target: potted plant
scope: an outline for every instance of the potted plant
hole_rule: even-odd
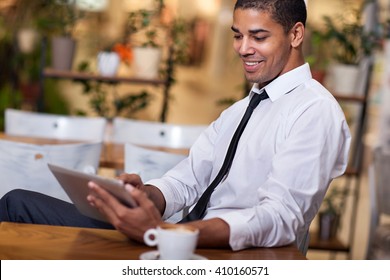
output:
[[[323,17],[325,28],[321,36],[326,42],[331,52],[330,54],[333,61],[329,68],[330,80],[330,87],[337,93],[344,94],[363,93],[366,81],[360,77],[366,77],[366,71],[368,71],[367,59],[379,45],[379,32],[366,30],[362,18],[363,12],[368,5],[374,2],[371,0],[365,0],[359,9],[352,10],[349,17],[345,14],[333,17],[327,16]]]
[[[51,81],[46,81],[40,85],[41,63],[41,50],[36,42],[36,38],[29,44],[22,46],[18,40],[20,30],[29,29],[38,30],[39,24],[38,19],[46,6],[46,0],[36,0],[34,1],[17,1],[7,10],[3,11],[0,21],[0,33],[4,36],[0,36],[0,59],[1,63],[0,88],[0,112],[2,117],[4,108],[15,108],[29,110],[35,110],[60,114],[65,114],[69,112],[67,105],[61,96],[57,85]],[[43,97],[41,86],[45,88],[45,93]]]
[[[343,203],[347,192],[338,188],[335,186],[329,190],[324,199],[319,212],[318,219],[318,223],[319,229],[318,233],[320,239],[324,240],[328,240],[334,237],[336,234],[340,224],[341,211],[343,207]]]
[[[313,27],[308,26],[309,41],[310,45],[309,46],[309,51],[307,55],[305,55],[305,59],[307,63],[309,63],[311,71],[313,78],[322,84],[325,82],[326,71],[327,65],[328,67],[329,60],[327,56],[327,49],[325,43],[324,45],[325,39],[323,33]]]
[[[28,54],[34,51],[38,42],[39,35],[34,21],[34,15],[40,7],[39,1],[29,1],[26,3],[17,3],[15,12],[16,18],[15,22],[17,31],[16,32],[16,37],[17,41],[18,51],[25,54]]]
[[[98,72],[100,75],[107,76],[115,76],[117,73],[122,57],[122,55],[116,43],[113,47],[111,43],[110,46],[104,49],[98,53],[97,58],[97,66]]]
[[[45,35],[51,37],[52,65],[53,68],[59,70],[71,70],[76,48],[76,41],[73,37],[74,30],[76,25],[79,20],[85,17],[85,12],[78,9],[76,0],[47,0],[42,5],[42,9],[39,16],[39,28]]]
[[[151,10],[142,9],[130,12],[127,20],[125,36],[129,38],[131,45],[133,49],[134,57],[135,75],[139,77],[150,79],[157,78],[159,73],[159,68],[162,52],[158,38],[158,34],[159,18],[161,10],[161,6],[159,5],[157,9]],[[161,1],[157,1],[157,2],[161,5]]]
[[[188,58],[188,49],[189,23],[183,19],[174,17],[165,9],[163,0],[155,0],[155,8],[151,10],[139,10],[131,12],[129,15],[125,31],[125,38],[128,38],[133,51],[133,60],[135,75],[142,78],[151,79],[157,78],[161,73],[167,81],[164,90],[162,111],[160,121],[165,122],[168,110],[169,92],[172,84],[175,82],[175,66],[179,63],[185,63]],[[166,59],[161,63],[163,45],[166,49]]]
[[[14,98],[19,101],[13,105],[16,106],[29,105],[25,107],[33,106],[37,101],[39,94],[39,72],[40,53],[37,43],[38,35],[35,29],[34,20],[34,13],[36,13],[40,5],[39,1],[35,1],[26,3],[19,2],[14,3],[14,8],[8,13],[4,13],[0,25],[0,31],[3,35],[0,39],[0,51],[2,54],[0,58],[2,66],[2,76],[4,80],[0,82],[0,92],[5,85],[5,90],[2,92],[7,92],[6,88],[10,88],[15,90],[15,98],[20,91],[22,94],[20,99]],[[11,87],[7,87],[8,83]]]
[[[146,108],[149,104],[152,96],[145,90],[135,93],[127,93],[124,95],[119,96],[115,89],[116,83],[108,84],[98,80],[94,81],[90,80],[73,80],[79,83],[83,86],[83,94],[89,97],[89,104],[91,109],[98,115],[106,118],[109,122],[115,117],[119,116],[131,118],[137,112]],[[90,64],[83,60],[78,66],[78,72],[93,72],[90,68]],[[85,110],[77,110],[77,115],[86,115]],[[110,96],[109,92],[110,88],[114,96]]]
[[[133,64],[136,72],[136,76],[145,79],[155,79],[160,75],[164,80],[163,107],[160,119],[163,123],[166,119],[166,115],[168,110],[169,92],[171,85],[175,82],[174,75],[176,63],[184,63],[188,57],[187,52],[187,41],[189,23],[181,19],[171,17],[169,21],[164,21],[162,14],[163,0],[156,1],[157,7],[151,10],[137,10],[130,13],[124,31],[123,39],[100,52],[100,58],[104,60],[111,60],[113,56],[112,50],[119,55],[121,62],[128,65]],[[127,97],[119,96],[114,92],[112,105],[107,98],[107,86],[111,86],[109,82],[93,81],[78,81],[84,84],[83,93],[89,96],[91,108],[98,114],[109,119],[119,115],[129,117],[139,110],[144,108],[148,105],[152,95],[145,90],[135,93],[129,93]],[[157,51],[158,62],[144,71],[137,66],[137,56],[142,48],[146,51]],[[151,63],[153,55],[149,54],[140,60],[142,67]],[[89,71],[87,64],[79,68],[79,71]],[[99,67],[99,73],[104,74],[103,67]],[[162,57],[162,49],[164,48],[166,56]],[[165,59],[162,63],[160,61],[161,57]],[[105,51],[104,55],[101,54]]]

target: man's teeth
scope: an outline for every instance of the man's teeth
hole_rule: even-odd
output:
[[[251,66],[257,65],[259,62],[245,62],[246,65]]]

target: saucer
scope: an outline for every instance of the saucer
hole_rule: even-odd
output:
[[[140,259],[143,260],[159,260],[159,252],[156,250],[152,251],[151,251],[143,253],[140,255]],[[204,257],[196,254],[193,254],[190,260],[206,260],[208,259]]]

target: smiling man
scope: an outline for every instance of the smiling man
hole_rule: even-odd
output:
[[[163,220],[187,206],[203,201],[204,208],[196,206],[191,216],[183,221],[191,224],[200,229],[199,247],[230,247],[233,251],[251,247],[264,247],[279,246],[295,243],[304,253],[307,248],[307,231],[318,210],[330,183],[336,177],[342,175],[346,168],[350,143],[350,133],[343,113],[337,101],[324,87],[312,78],[308,64],[304,62],[302,47],[305,32],[306,8],[303,0],[238,0],[235,5],[232,28],[234,39],[234,48],[241,59],[246,79],[254,85],[247,97],[237,102],[223,112],[201,135],[191,149],[189,156],[161,178],[155,179],[144,184],[139,176],[134,174],[121,174],[122,180],[133,185],[128,190],[140,206],[132,209],[123,205],[97,185],[91,182],[89,200],[90,204],[99,209],[111,223],[106,225],[80,215],[72,205],[57,201],[45,196],[21,191],[14,191],[3,197],[0,206],[1,219],[22,222],[92,227],[114,227],[133,239],[141,241],[146,230],[164,222]],[[205,190],[211,197],[201,197]],[[232,138],[240,141],[231,143]]]

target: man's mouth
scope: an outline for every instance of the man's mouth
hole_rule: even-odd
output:
[[[250,72],[252,73],[258,71],[262,61],[243,61],[244,68],[246,72],[250,73]]]
[[[248,66],[254,66],[259,64],[259,62],[257,61],[255,62],[243,62]]]

